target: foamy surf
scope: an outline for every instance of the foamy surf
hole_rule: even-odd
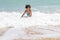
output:
[[[60,14],[58,13],[50,14],[42,13],[38,11],[37,12],[33,12],[32,17],[27,17],[26,19],[26,14],[22,19],[21,16],[22,15],[20,11],[20,13],[16,12],[0,12],[0,26],[14,26],[14,27],[18,26],[18,27],[22,26],[26,27],[25,26],[38,25],[59,25],[60,23]],[[22,11],[22,13],[23,13],[23,12]]]
[[[19,38],[22,38],[21,40],[23,40],[25,38],[27,39],[27,38],[30,38],[31,40],[33,40],[34,38],[39,38],[40,37],[40,38],[43,37],[43,38],[47,38],[48,36],[50,39],[51,37],[60,37],[59,33],[60,34],[60,31],[59,31],[60,30],[60,26],[59,25],[60,25],[60,14],[59,13],[54,13],[54,14],[46,14],[46,13],[41,13],[40,11],[37,11],[32,13],[32,17],[26,17],[26,15],[22,19],[21,16],[23,12],[0,12],[0,28],[2,28],[2,27],[14,27],[5,32],[4,35],[2,37],[0,37],[0,40],[15,40],[15,39],[19,39],[20,40]],[[29,31],[29,28],[31,30],[30,32],[28,32]],[[26,28],[28,29],[28,31],[27,30],[25,31]],[[58,25],[58,26],[54,26],[54,25]],[[26,34],[28,32],[28,34]],[[31,34],[33,34],[32,36]],[[49,25],[51,25],[49,26]],[[39,29],[39,28],[41,28]],[[31,29],[33,29],[31,30]],[[32,31],[32,30],[34,30]],[[53,25],[53,26],[52,25]],[[59,26],[59,27],[58,27]],[[30,28],[31,28],[31,29]],[[8,38],[7,38],[8,37]]]

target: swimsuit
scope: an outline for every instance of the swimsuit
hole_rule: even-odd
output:
[[[28,12],[27,15],[28,16],[30,17],[30,14]]]

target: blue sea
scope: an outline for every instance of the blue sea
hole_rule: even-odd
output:
[[[32,10],[37,11],[43,12],[47,13],[47,12],[51,13],[56,12],[60,12],[60,0],[0,0],[0,11],[21,11],[22,9],[22,12],[25,8],[25,5],[28,4],[30,4],[32,8]]]

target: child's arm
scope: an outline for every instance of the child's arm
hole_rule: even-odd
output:
[[[26,11],[22,14],[21,18],[22,17],[24,16]]]
[[[30,18],[32,15],[32,11],[30,11]]]

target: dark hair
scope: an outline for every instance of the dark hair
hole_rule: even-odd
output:
[[[25,8],[29,8],[27,7],[31,8],[31,6],[30,5],[26,5]]]

